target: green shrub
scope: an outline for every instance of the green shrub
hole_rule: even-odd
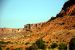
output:
[[[65,43],[61,43],[61,45],[60,43],[58,49],[61,50],[67,50],[67,45]]]
[[[45,43],[42,39],[38,39],[40,40],[36,41],[36,44],[39,49],[44,49],[45,47]]]
[[[6,48],[6,50],[10,50],[10,48]]]
[[[1,46],[0,49],[1,50],[2,50]]]
[[[52,43],[51,48],[53,49],[57,47],[58,45],[56,43]]]
[[[70,42],[69,43],[69,50],[75,50],[75,38],[72,38]]]

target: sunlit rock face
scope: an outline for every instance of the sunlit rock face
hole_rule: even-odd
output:
[[[44,23],[38,23],[36,24],[28,24],[24,26],[24,30],[35,32],[37,32],[40,28],[41,30],[41,26],[42,27]]]
[[[68,0],[63,6],[63,7],[60,13],[56,15],[58,16],[56,17],[62,17],[66,15],[72,15],[70,16],[75,15],[75,0]]]

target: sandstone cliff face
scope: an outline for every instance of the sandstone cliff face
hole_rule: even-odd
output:
[[[46,23],[38,23],[36,24],[28,24],[24,26],[24,30],[28,30],[34,32],[38,32],[40,28],[41,29],[43,25],[44,24]]]
[[[75,15],[75,0],[70,0],[66,2],[63,7],[60,13],[56,15],[58,16],[56,17],[62,17],[66,15]]]
[[[46,27],[43,27],[42,31],[43,30],[42,32],[45,33],[49,33],[47,35],[43,37],[44,40],[49,43],[54,42],[65,42],[70,43],[68,42],[72,39],[71,38],[75,37],[75,32],[74,34],[75,28],[75,0],[70,0],[66,2],[63,7],[61,11],[56,17],[54,20],[50,21],[47,22],[47,25],[45,24]],[[72,33],[72,31],[73,31],[73,32]],[[54,39],[54,40],[53,41],[53,39]]]

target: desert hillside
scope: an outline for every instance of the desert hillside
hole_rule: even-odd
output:
[[[34,44],[40,39],[42,39],[45,43],[45,48],[49,48],[52,43],[58,43],[56,44],[64,43],[68,45],[69,45],[70,40],[73,38],[75,38],[75,1],[74,0],[70,0],[68,1],[64,4],[62,10],[55,16],[57,17],[52,17],[51,19],[47,21],[42,23],[32,24],[28,24],[24,26],[24,28],[17,29],[9,28],[0,28],[0,41],[9,42],[6,46],[5,44],[6,47],[3,49],[10,48],[12,50],[12,49],[19,48],[23,48],[23,50],[25,50],[25,48],[29,48],[30,47],[34,45],[32,44]],[[35,50],[35,49],[33,46],[32,48]],[[14,47],[15,46],[17,47]]]

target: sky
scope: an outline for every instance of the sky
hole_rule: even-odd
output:
[[[0,28],[22,28],[25,26],[23,25],[29,24],[33,24],[42,22],[46,22],[47,21],[53,16],[55,17],[57,13],[58,14],[61,10],[61,9],[63,6],[63,4],[68,0],[0,0]]]

